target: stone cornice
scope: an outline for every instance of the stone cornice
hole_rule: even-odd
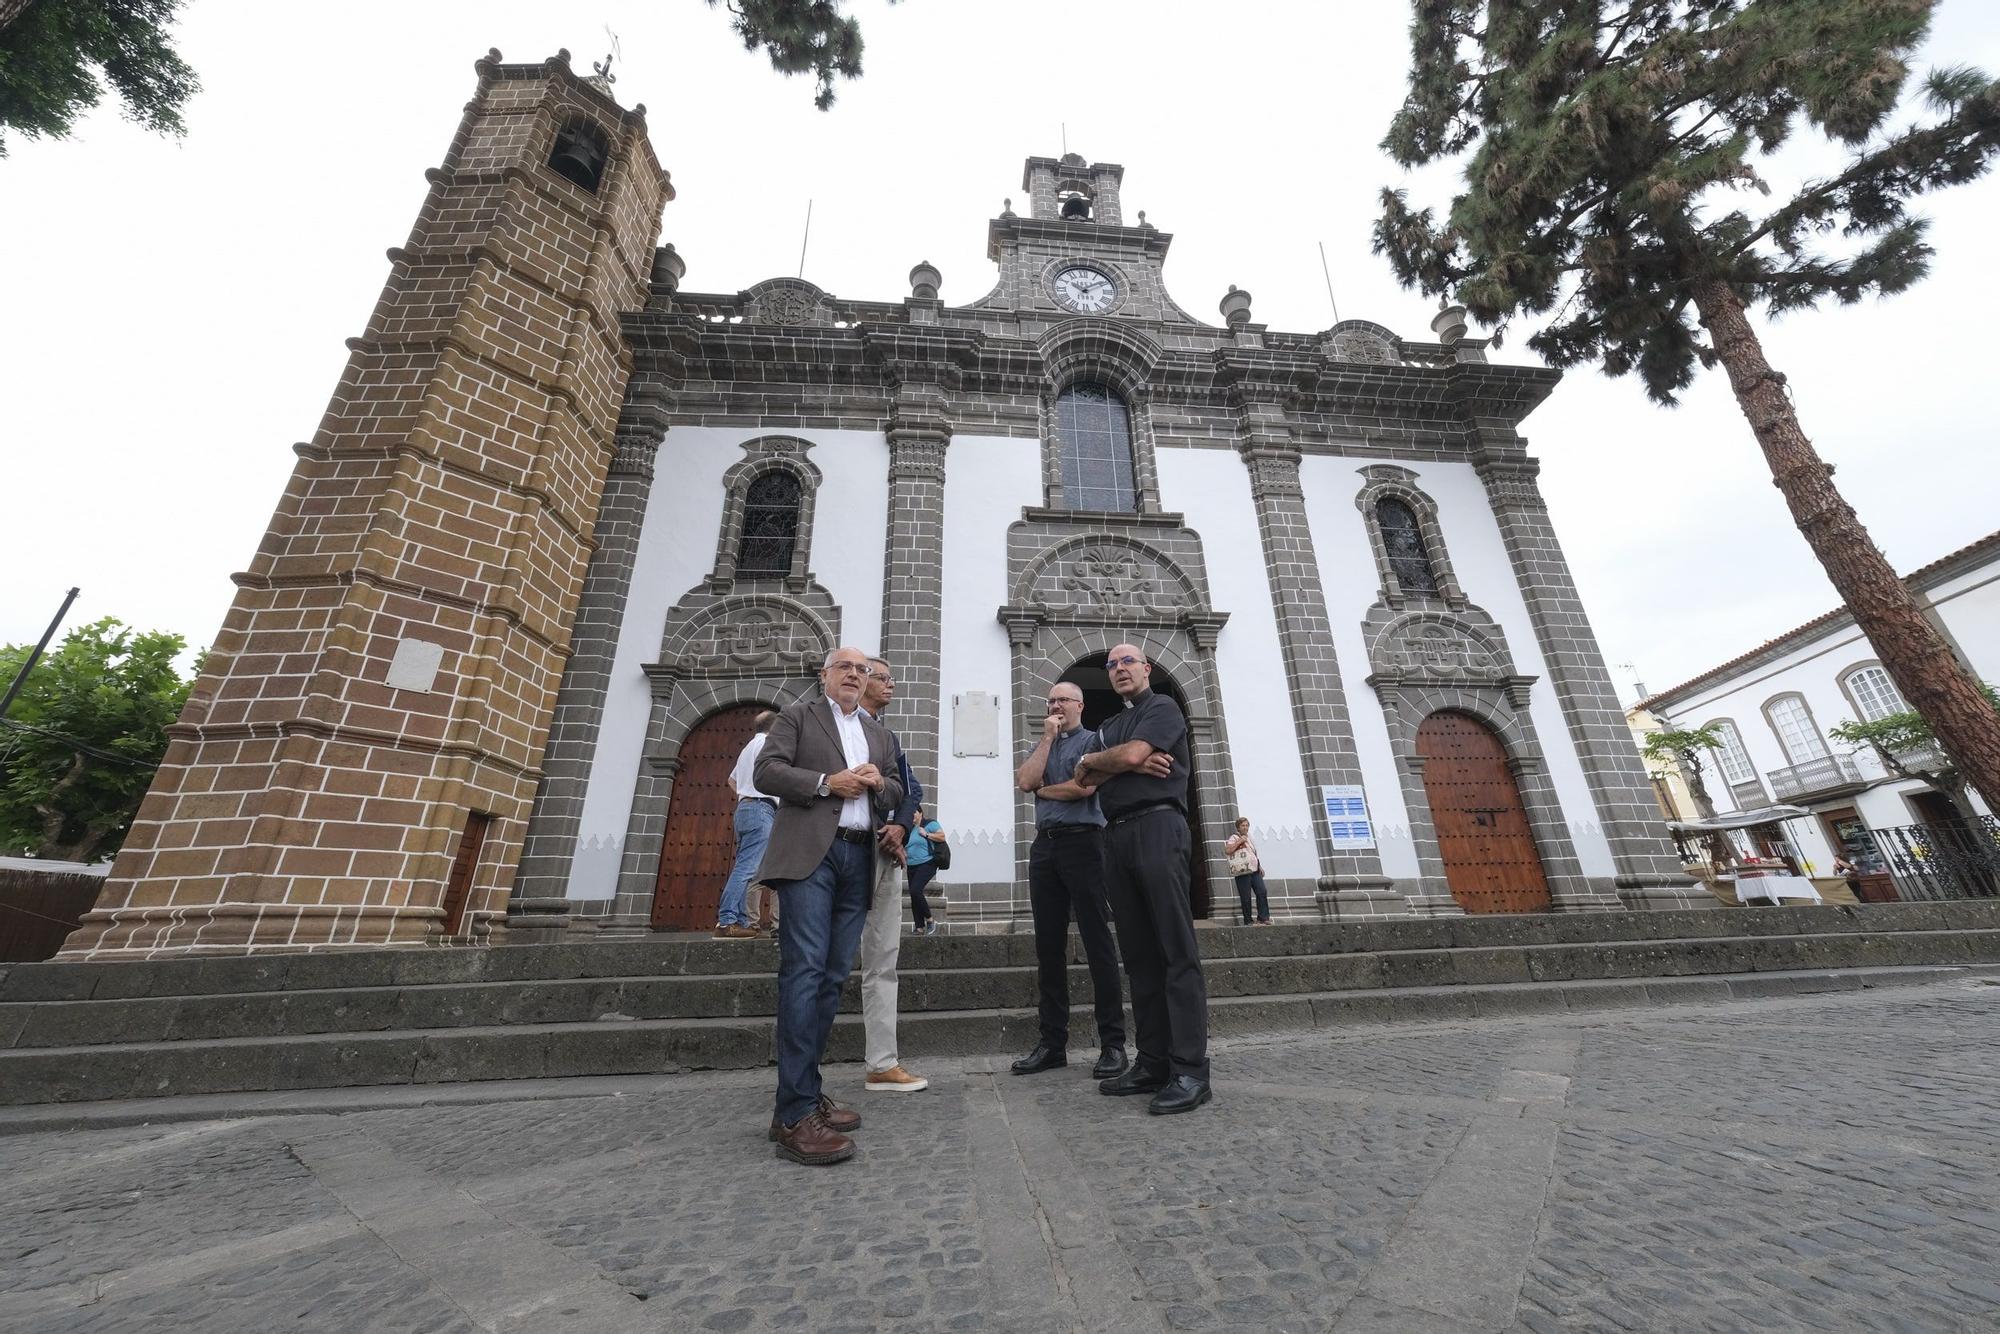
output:
[[[1139,253],[1156,262],[1163,262],[1172,242],[1172,235],[1152,227],[1116,226],[1092,222],[1068,222],[1013,215],[990,220],[988,237],[988,258],[997,260],[1003,248],[1010,244],[1037,244],[1054,249],[1096,254],[1115,254],[1121,251]]]

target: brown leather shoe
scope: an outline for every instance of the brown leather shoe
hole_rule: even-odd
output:
[[[862,1123],[862,1116],[853,1109],[835,1102],[830,1097],[821,1094],[816,1110],[831,1130],[845,1135],[859,1129]],[[774,1114],[768,1136],[773,1142],[779,1141],[783,1133],[782,1125]]]
[[[711,938],[718,939],[752,939],[757,938],[759,934],[755,927],[744,925],[729,925],[716,927]]]
[[[821,1112],[815,1109],[790,1127],[774,1126],[773,1138],[777,1141],[777,1154],[805,1165],[830,1165],[851,1158],[856,1148],[851,1138],[832,1129]]]

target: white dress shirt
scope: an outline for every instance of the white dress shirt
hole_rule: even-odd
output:
[[[769,795],[757,789],[754,782],[754,767],[767,738],[767,733],[756,733],[744,746],[730,774],[730,781],[738,801],[753,798],[770,799]]]
[[[828,697],[827,702],[832,712],[848,768],[853,769],[870,762],[868,742],[861,720],[861,711],[858,706],[851,712],[844,713],[836,701]],[[844,800],[838,825],[844,829],[869,830],[873,827],[872,813],[869,806],[870,792],[865,788],[861,795]]]

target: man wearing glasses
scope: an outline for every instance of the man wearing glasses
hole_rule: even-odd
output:
[[[843,986],[855,958],[875,878],[876,826],[904,800],[899,773],[900,750],[891,734],[860,707],[869,661],[860,650],[844,646],[830,653],[820,673],[823,695],[799,701],[780,711],[754,769],[756,788],[780,800],[758,878],[773,886],[781,901],[776,1043],[779,1086],[769,1136],[782,1156],[809,1165],[833,1164],[852,1156],[855,1144],[846,1132],[859,1128],[860,1116],[824,1095],[819,1068]]]
[[[1135,645],[1121,644],[1110,650],[1106,666],[1112,685],[1128,707],[1098,730],[1098,748],[1080,757],[1075,770],[1077,784],[1096,791],[1107,825],[1104,841],[1105,877],[1118,940],[1130,984],[1137,1057],[1128,1072],[1100,1083],[1100,1092],[1113,1096],[1152,1094],[1148,1110],[1156,1115],[1191,1111],[1212,1099],[1206,1043],[1206,990],[1193,925],[1190,895],[1191,838],[1186,807],[1190,761],[1186,720],[1177,705],[1150,689],[1151,663]]]
[[[1030,897],[1037,952],[1040,1037],[1031,1053],[1011,1063],[1014,1075],[1028,1075],[1065,1066],[1069,1031],[1068,928],[1073,914],[1090,970],[1101,1054],[1091,1074],[1100,1080],[1118,1077],[1127,1070],[1121,986],[1103,879],[1102,836],[1105,820],[1094,792],[1075,783],[1071,777],[1081,756],[1099,748],[1097,734],[1082,727],[1084,698],[1078,685],[1059,681],[1049,689],[1040,740],[1017,772],[1017,786],[1035,797],[1037,831],[1029,856]]]

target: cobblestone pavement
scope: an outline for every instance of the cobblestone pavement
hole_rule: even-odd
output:
[[[935,1083],[925,1095],[860,1098],[858,1067],[835,1067],[830,1086],[865,1113],[861,1155],[842,1167],[809,1170],[776,1159],[764,1138],[772,1079],[764,1072],[688,1076],[626,1093],[0,1136],[0,1331],[69,1332],[728,1331],[1473,1330],[1990,1330],[2000,1324],[2000,987],[1958,982],[1929,988],[1558,1018],[1368,1028],[1217,1043],[1215,1104],[1187,1117],[1148,1118],[1138,1100],[1097,1097],[1083,1067],[1014,1079],[996,1059],[920,1063]]]

